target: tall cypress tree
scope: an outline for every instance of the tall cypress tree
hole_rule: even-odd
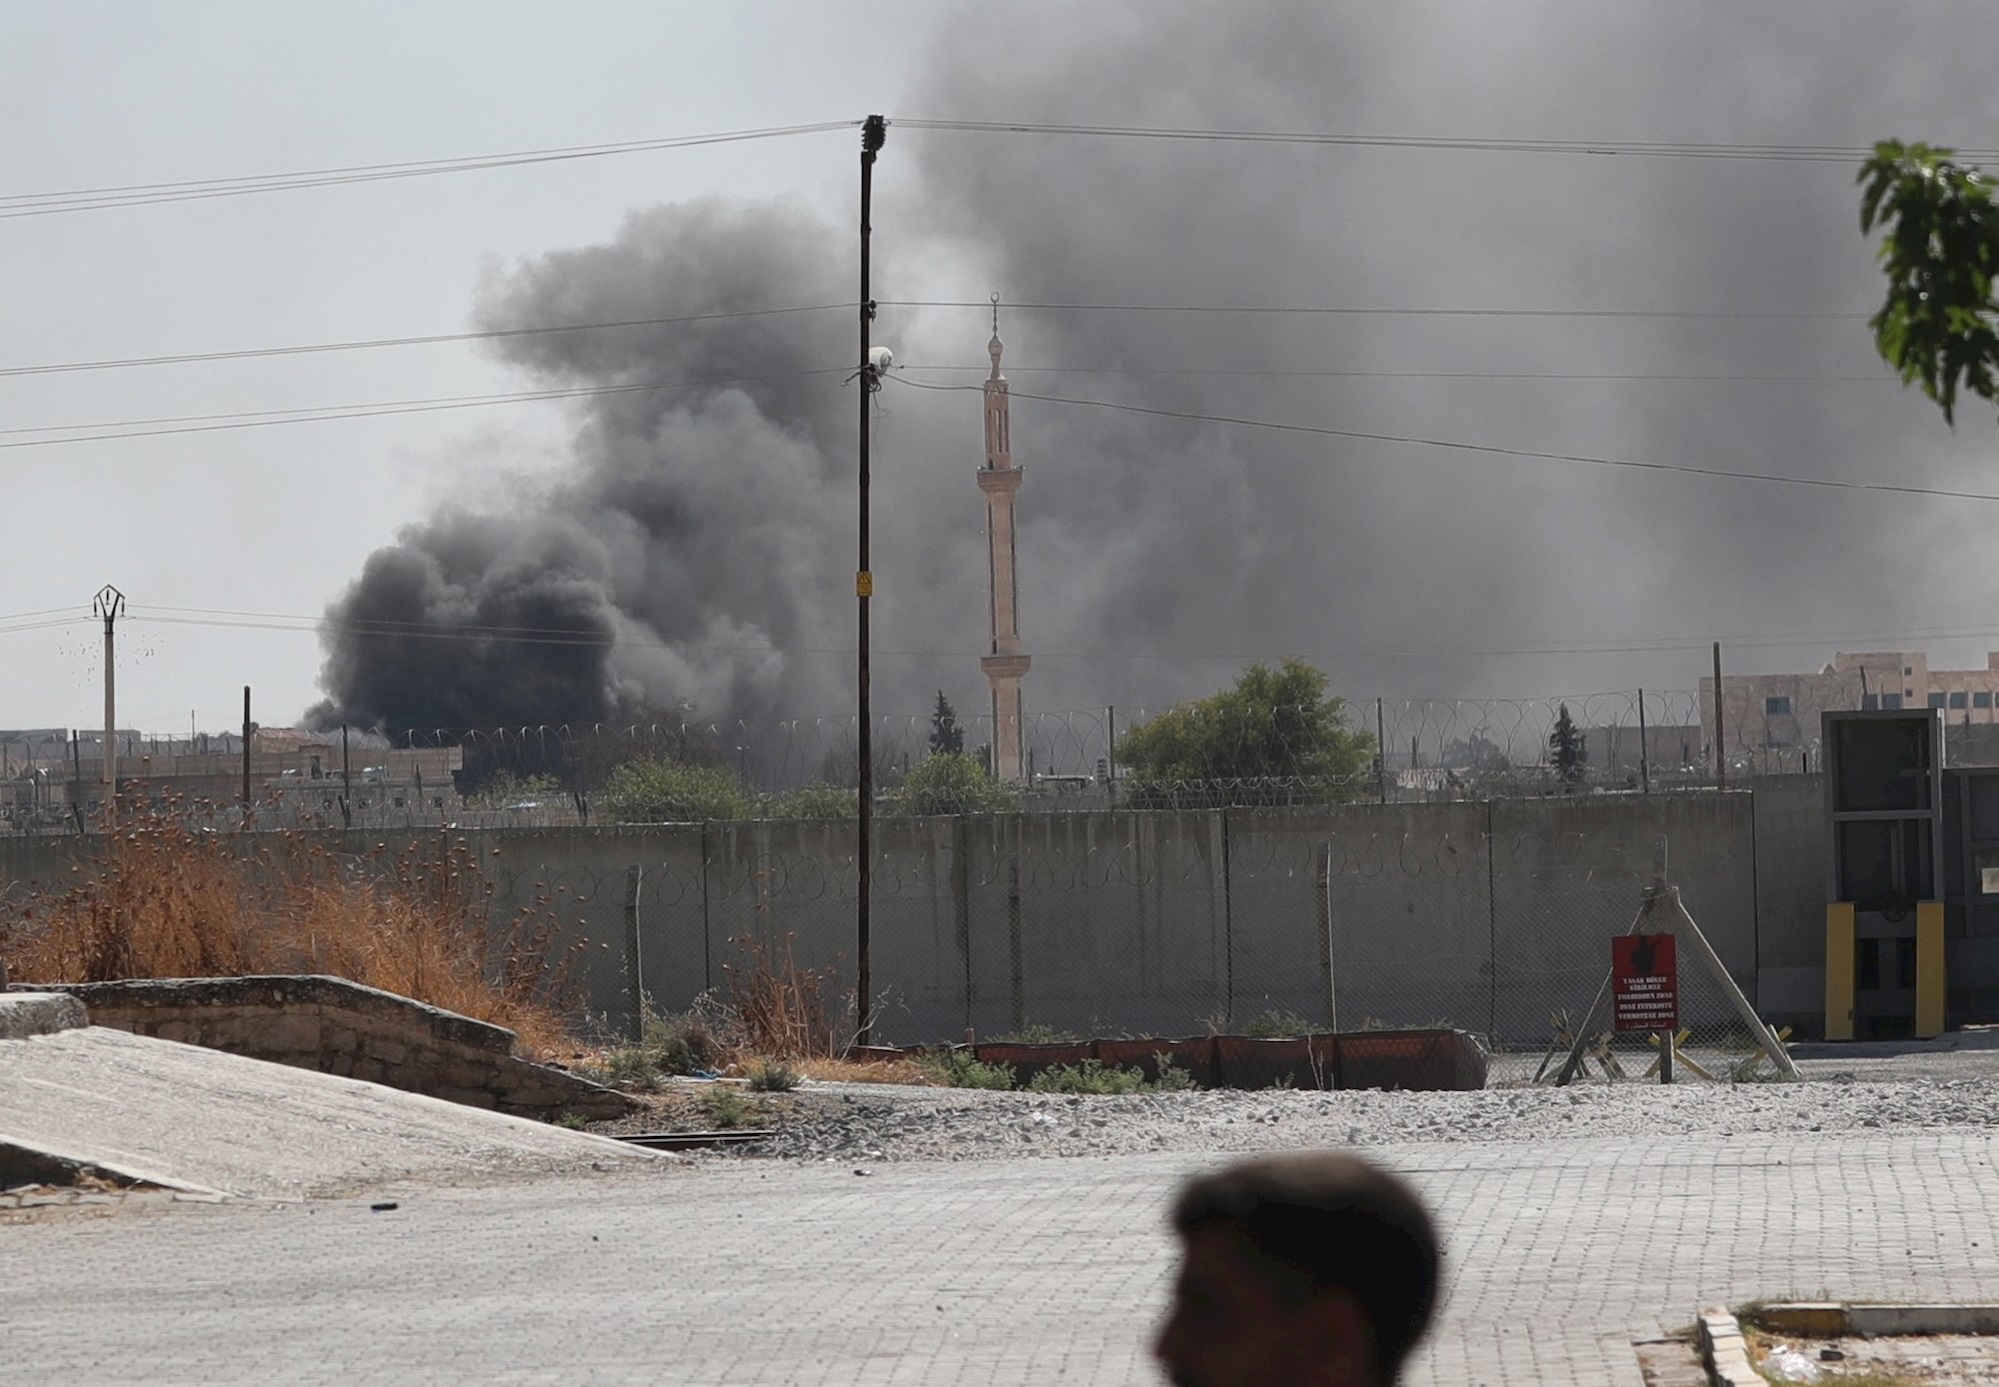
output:
[[[929,741],[930,753],[962,754],[964,749],[964,729],[958,724],[953,707],[940,688],[937,695]]]
[[[1548,740],[1558,780],[1569,785],[1580,784],[1584,779],[1587,760],[1587,747],[1585,732],[1574,724],[1565,703],[1559,706],[1558,716]]]

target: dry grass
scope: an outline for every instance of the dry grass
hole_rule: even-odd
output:
[[[776,942],[759,930],[736,939],[747,961],[741,965],[723,964],[729,991],[729,1011],[740,1032],[740,1048],[758,1056],[796,1061],[831,1057],[837,1053],[832,1024],[825,1008],[824,989],[833,977],[832,970],[815,970],[798,964],[793,953],[795,934],[788,933]]]
[[[85,981],[307,972],[332,974],[510,1028],[528,1053],[545,1054],[568,1048],[569,973],[577,946],[561,943],[562,930],[544,898],[508,917],[496,911],[492,890],[465,841],[441,831],[392,853],[385,843],[357,859],[337,852],[310,830],[251,835],[218,831],[197,812],[173,803],[126,810],[117,833],[63,885],[39,886],[27,899],[0,904],[0,948],[16,981]]]
[[[823,1082],[878,1083],[915,1085],[929,1085],[935,1082],[912,1061],[906,1059],[857,1062],[834,1058],[812,1058],[796,1061],[795,1066],[805,1078]]]

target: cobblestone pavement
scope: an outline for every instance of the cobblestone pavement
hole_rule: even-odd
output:
[[[66,1384],[476,1383],[1131,1384],[1155,1381],[1145,1344],[1162,1300],[1171,1251],[1160,1216],[1175,1179],[1201,1163],[1182,1154],[967,1164],[808,1165],[726,1158],[638,1173],[559,1176],[486,1188],[398,1191],[399,1209],[375,1213],[366,1200],[284,1205],[168,1205],[90,1219],[61,1212],[0,1231],[0,1382]],[[1549,1143],[1409,1144],[1370,1152],[1408,1174],[1436,1204],[1450,1244],[1451,1282],[1444,1317],[1408,1379],[1417,1384],[1640,1384],[1630,1338],[1687,1324],[1697,1305],[1765,1296],[1999,1298],[1999,1191],[1990,1129],[1942,1128],[1919,1132]]]

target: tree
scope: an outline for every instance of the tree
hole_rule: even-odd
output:
[[[1310,781],[1314,791],[1326,798],[1347,798],[1364,791],[1375,746],[1372,734],[1347,726],[1345,700],[1327,693],[1328,676],[1308,663],[1288,657],[1274,669],[1260,662],[1246,667],[1232,688],[1170,709],[1129,729],[1117,744],[1117,760],[1135,782],[1205,782],[1212,802],[1237,803],[1264,799],[1253,782],[1277,779]]]
[[[1999,398],[1999,300],[1994,297],[1994,279],[1999,273],[1999,206],[1995,206],[1992,177],[1952,161],[1951,149],[1883,140],[1860,170],[1862,231],[1870,234],[1878,224],[1888,227],[1878,253],[1889,282],[1886,301],[1870,321],[1879,355],[1897,370],[1905,384],[1918,383],[1952,424],[1959,385],[1990,402]]]
[[[749,818],[752,807],[733,774],[721,768],[644,758],[622,764],[611,774],[603,795],[607,812],[614,821],[630,823],[692,822]]]
[[[1013,787],[993,779],[978,762],[960,752],[939,752],[922,760],[888,798],[890,813],[913,816],[1012,812],[1020,809],[1020,796]]]
[[[929,746],[931,754],[947,753],[961,755],[964,751],[964,730],[957,722],[953,708],[941,688],[937,694],[936,706],[932,716]]]
[[[1585,732],[1574,724],[1565,703],[1559,706],[1558,717],[1548,739],[1550,753],[1555,765],[1558,780],[1565,785],[1579,785],[1584,779],[1588,757]]]

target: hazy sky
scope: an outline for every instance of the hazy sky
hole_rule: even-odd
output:
[[[433,589],[401,618],[367,592],[371,620],[522,611],[519,590],[548,583],[621,642],[588,691],[766,718],[840,713],[852,640],[852,392],[838,377],[46,445],[51,437],[175,426],[128,422],[847,367],[852,320],[841,312],[742,327],[400,347],[51,374],[19,367],[781,306],[852,295],[855,131],[56,215],[10,216],[39,194],[599,144],[865,116],[1488,139],[1860,147],[1887,135],[1999,147],[1983,6],[1811,4],[945,5],[855,14],[820,4],[259,4],[0,4],[0,409],[7,524],[0,552],[0,727],[94,723],[102,677],[89,596],[110,581],[132,604],[120,639],[120,723],[158,732],[232,724],[245,682],[273,724],[328,696],[519,721],[574,692],[507,681],[507,661],[435,660],[451,697],[432,704],[381,657],[345,691],[324,686],[317,620],[364,573],[424,571]],[[1998,503],[1839,493],[1244,428],[1020,400],[1015,409],[1031,708],[1155,704],[1215,688],[1247,657],[1313,657],[1350,696],[1514,696],[1695,684],[1717,635],[1737,670],[1816,667],[1837,648],[1927,647],[1940,664],[1999,648]],[[1120,140],[892,128],[877,177],[878,297],[1172,305],[1865,314],[1880,296],[1846,163]],[[1168,410],[1617,459],[1999,492],[1999,428],[1980,402],[1951,430],[1875,361],[1860,319],[1015,312],[1003,321],[1014,388]],[[876,526],[881,702],[918,713],[938,685],[976,707],[984,623],[977,394],[920,393],[914,383],[974,385],[989,332],[979,311],[885,309],[879,334],[911,368],[881,399]]]

